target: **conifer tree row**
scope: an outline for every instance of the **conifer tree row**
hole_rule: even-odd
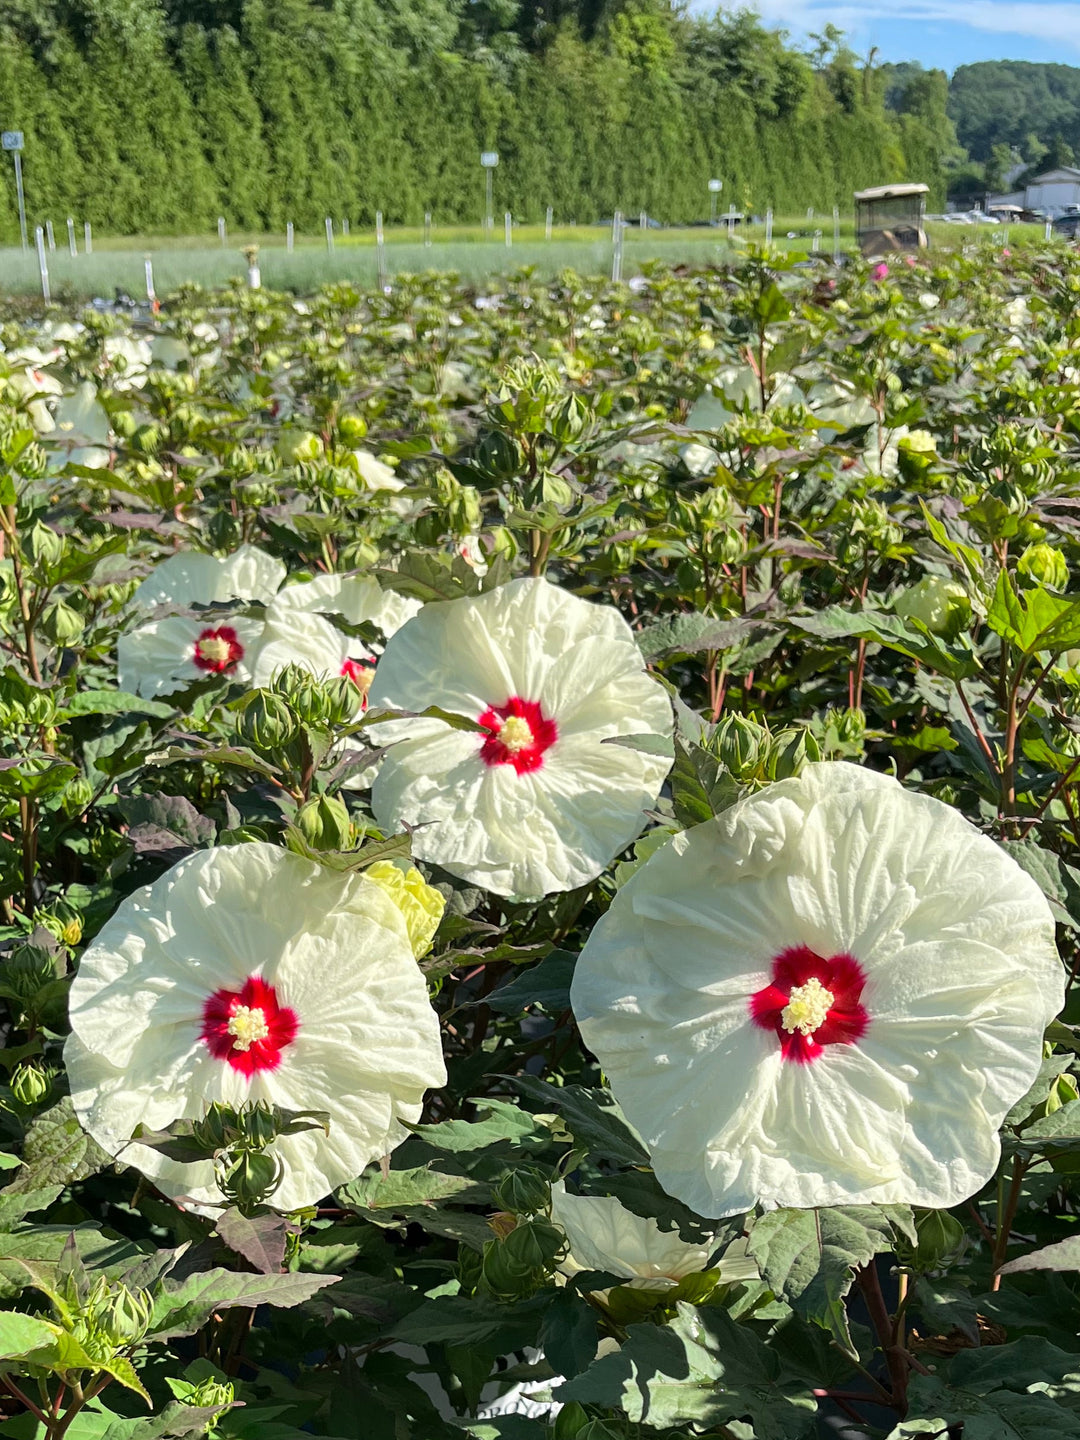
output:
[[[724,179],[723,205],[782,212],[849,204],[852,188],[902,178],[923,179],[940,193],[943,138],[935,100],[886,109],[884,76],[860,67],[834,31],[810,54],[796,51],[747,15],[685,16],[667,0],[127,0],[9,0],[0,12],[0,126],[24,131],[27,199],[32,218],[88,218],[101,234],[210,232],[220,214],[237,230],[319,229],[328,213],[365,224],[381,209],[388,223],[418,223],[427,209],[443,224],[477,222],[483,209],[479,150],[497,148],[496,204],[524,220],[540,219],[550,204],[559,220],[587,223],[618,208],[671,221],[697,219],[708,210],[707,177]],[[0,243],[17,238],[12,166],[0,166]]]

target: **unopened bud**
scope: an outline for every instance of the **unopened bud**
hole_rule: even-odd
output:
[[[52,1088],[52,1078],[41,1066],[33,1062],[24,1062],[17,1066],[11,1078],[10,1087],[13,1096],[20,1105],[28,1109],[36,1107],[48,1096]]]
[[[532,1167],[522,1166],[514,1170],[504,1177],[495,1188],[493,1195],[494,1202],[502,1209],[518,1215],[532,1215],[547,1209],[551,1199],[550,1183],[542,1172]]]
[[[320,850],[342,850],[348,848],[352,832],[352,825],[347,808],[339,797],[322,794],[308,801],[299,810],[296,817],[296,825],[311,846]]]
[[[1028,546],[1017,561],[1017,569],[1021,575],[1055,590],[1063,590],[1067,588],[1069,577],[1068,566],[1065,558],[1060,550],[1047,543],[1037,543]]]

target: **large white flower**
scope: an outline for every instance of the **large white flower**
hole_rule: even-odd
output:
[[[539,579],[520,579],[478,597],[428,605],[390,640],[371,687],[370,706],[419,712],[433,705],[481,723],[483,732],[454,730],[439,720],[391,721],[398,740],[383,760],[373,788],[373,809],[382,827],[417,826],[413,853],[496,893],[529,897],[571,889],[591,881],[642,829],[671,761],[604,740],[634,734],[670,735],[671,707],[661,687],[648,676],[628,626],[614,608],[589,603]]]
[[[570,1274],[586,1271],[604,1272],[626,1279],[632,1288],[659,1291],[673,1289],[683,1277],[705,1271],[716,1242],[697,1245],[682,1240],[677,1229],[664,1233],[654,1219],[635,1215],[614,1197],[577,1195],[567,1192],[561,1180],[552,1187],[552,1220],[567,1238],[569,1254],[562,1268]]]
[[[571,1000],[585,1040],[598,1057],[625,1112],[648,1146],[660,1184],[703,1216],[718,1217],[765,1205],[812,1206],[877,1202],[949,1207],[977,1191],[998,1165],[998,1124],[1038,1073],[1044,1028],[1064,1003],[1063,970],[1055,950],[1053,918],[1038,886],[1012,859],[950,807],[878,774],[841,762],[812,765],[671,841],[630,879],[593,932],[576,967]]]
[[[285,1210],[314,1203],[405,1139],[404,1123],[418,1121],[425,1089],[445,1083],[438,1022],[416,963],[402,914],[385,889],[362,875],[343,876],[271,845],[259,843],[213,849],[186,858],[156,882],[126,899],[83,957],[69,998],[72,1033],[64,1051],[74,1104],[82,1124],[109,1153],[142,1170],[169,1194],[200,1205],[221,1201],[211,1162],[184,1166],[145,1146],[127,1143],[139,1123],[160,1130],[179,1118],[198,1119],[214,1100],[235,1106],[260,1100],[289,1109],[329,1111],[331,1132],[311,1131],[275,1141],[286,1175],[272,1202]]]
[[[287,585],[278,592],[268,615],[269,623],[287,624],[288,617],[296,613],[314,613],[326,616],[339,615],[350,624],[374,623],[387,639],[422,608],[421,602],[382,588],[374,577],[361,574],[330,574],[320,576],[310,581]]]

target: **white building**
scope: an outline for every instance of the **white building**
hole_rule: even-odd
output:
[[[1018,206],[1025,210],[1039,210],[1054,218],[1073,206],[1080,208],[1080,167],[1062,166],[1038,175],[1021,190],[989,197],[985,207],[990,213],[997,207]]]

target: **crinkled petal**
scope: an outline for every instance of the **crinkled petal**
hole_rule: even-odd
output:
[[[207,629],[217,628],[217,624],[181,616],[167,616],[162,619],[148,622],[119,636],[117,646],[119,687],[124,691],[150,697],[171,693],[207,676],[208,672],[196,665],[194,659],[196,642]],[[243,657],[223,677],[251,683],[251,658],[262,642],[263,622],[241,616],[230,616],[227,624],[235,633],[244,651]]]
[[[195,604],[207,605],[225,603],[235,600],[270,602],[285,579],[286,567],[278,560],[254,546],[244,545],[226,559],[193,551],[178,552],[159,564],[135,591],[132,600],[135,605],[146,608],[167,604],[183,609]]]

